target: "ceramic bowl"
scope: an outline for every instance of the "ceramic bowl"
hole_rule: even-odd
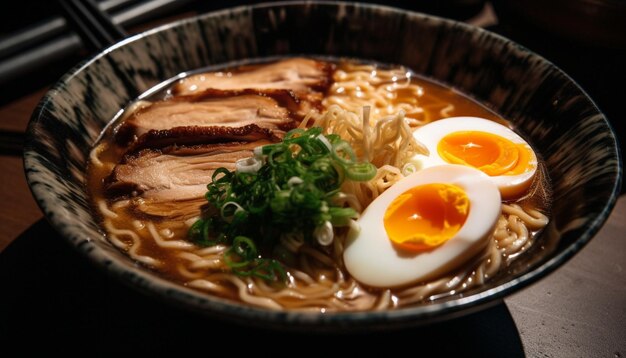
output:
[[[615,136],[605,117],[588,96],[572,79],[548,61],[507,39],[479,28],[440,18],[379,6],[338,3],[291,2],[236,8],[212,13],[166,25],[129,38],[111,47],[70,71],[44,97],[32,116],[24,156],[27,179],[33,194],[45,215],[60,234],[95,265],[140,291],[205,314],[270,327],[314,329],[395,327],[428,323],[481,309],[543,277],[565,263],[591,239],[607,218],[615,202],[621,178],[621,163]],[[135,263],[107,241],[93,214],[85,188],[85,172],[89,151],[103,129],[116,113],[148,89],[185,71],[233,61],[287,55],[315,55],[359,58],[404,65],[421,74],[465,92],[511,121],[545,160],[554,191],[551,221],[532,249],[485,285],[448,300],[390,311],[323,314],[261,309],[215,297],[178,285]]]

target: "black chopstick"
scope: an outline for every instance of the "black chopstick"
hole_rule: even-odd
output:
[[[74,34],[65,32],[65,24],[68,22],[58,18],[50,20],[55,23],[62,23],[60,28],[53,24],[46,24],[35,26],[31,31],[27,30],[27,34],[14,33],[7,36],[18,36],[15,42],[12,38],[0,38],[0,88],[11,88],[11,96],[3,96],[0,100],[0,105],[9,98],[15,98],[16,88],[15,83],[20,76],[39,72],[51,64],[58,63],[76,53],[81,49],[82,43]],[[166,14],[177,14],[185,9],[189,9],[189,5],[194,0],[108,0],[100,3],[103,11],[116,11],[114,18],[115,22],[123,26],[133,26]],[[37,35],[51,30],[52,35]],[[28,90],[28,86],[21,83],[17,85]],[[29,81],[33,84],[37,81]]]
[[[69,23],[73,26],[80,36],[85,46],[92,51],[98,51],[126,37],[126,33],[118,26],[91,0],[58,0]]]
[[[31,49],[68,32],[68,24],[64,17],[58,16],[53,16],[39,23],[28,25],[14,32],[0,35],[0,60],[14,55]],[[99,8],[106,13],[110,14],[115,11],[118,15],[122,11],[127,11],[129,7],[142,3],[142,0],[105,0],[98,3]]]

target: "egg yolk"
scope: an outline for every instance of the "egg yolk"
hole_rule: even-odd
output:
[[[437,148],[439,155],[446,161],[452,164],[459,164],[473,167],[480,170],[490,176],[513,175],[521,174],[531,169],[534,164],[530,162],[531,158],[530,148],[526,145],[522,143],[515,143],[503,137],[490,133],[479,131],[459,131],[448,134],[439,141]]]
[[[464,224],[469,213],[470,203],[467,195],[463,189],[456,185],[441,183],[432,183],[414,187],[401,194],[392,201],[386,210],[383,220],[385,229],[390,240],[400,248],[416,252],[428,251],[442,244],[454,236]]]

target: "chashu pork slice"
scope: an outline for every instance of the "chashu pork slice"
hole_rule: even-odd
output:
[[[154,218],[162,218],[168,220],[182,220],[199,215],[201,206],[207,203],[204,197],[215,170],[221,166],[233,171],[237,160],[248,158],[252,156],[255,147],[271,143],[267,138],[249,142],[235,142],[199,145],[188,147],[173,146],[161,149],[145,149],[126,157],[124,161],[116,166],[105,182],[105,188],[108,198],[114,201],[127,198],[132,199],[133,209],[137,214]]]
[[[161,148],[174,145],[183,146],[202,144],[208,144],[225,143],[233,141],[253,141],[265,138],[270,138],[274,141],[280,140],[282,136],[266,128],[261,128],[254,124],[250,124],[240,127],[214,126],[199,126],[177,127],[166,130],[153,130],[149,131],[143,135],[128,148],[127,153],[131,154],[146,148]]]
[[[300,96],[307,93],[316,91],[325,92],[331,83],[334,66],[328,62],[302,58],[289,58],[272,63],[252,66],[246,66],[232,72],[212,72],[193,75],[180,80],[173,88],[173,94],[178,95],[188,95],[208,89],[233,90],[244,89],[285,89],[293,91]]]
[[[248,92],[235,92],[209,91],[199,95],[178,97],[168,100],[145,104],[127,117],[117,131],[116,138],[117,142],[122,145],[133,145],[140,142],[142,147],[152,146],[148,142],[153,139],[174,138],[181,139],[182,143],[167,141],[156,146],[175,144],[204,143],[202,138],[193,138],[204,132],[201,128],[216,127],[243,128],[252,125],[272,132],[280,138],[286,131],[295,127],[297,123],[292,117],[288,108],[278,102],[284,101],[286,106],[295,101],[288,93],[273,93],[269,95]]]

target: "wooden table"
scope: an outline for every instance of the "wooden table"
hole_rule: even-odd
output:
[[[438,350],[452,354],[472,352],[478,356],[583,357],[620,357],[626,353],[626,197],[622,195],[608,221],[589,245],[561,268],[538,283],[506,299],[505,303],[479,313],[431,327],[427,332],[419,329],[419,334],[426,334],[429,341],[447,341],[449,332],[466,337],[462,344],[439,346]],[[163,322],[192,321],[201,326],[207,323],[200,318],[190,318],[188,314],[133,293],[94,270],[67,248],[44,220],[31,195],[24,178],[21,157],[0,156],[0,295],[4,296],[4,313],[10,316],[8,328],[0,326],[0,342],[3,328],[15,335],[32,333],[32,328],[57,319],[65,323],[59,334],[79,335],[85,331],[112,326],[113,331],[123,330],[127,324],[139,324],[140,330],[157,336],[168,328],[153,330]],[[33,108],[46,90],[42,89],[0,108],[0,129],[24,131]],[[94,322],[75,312],[89,311],[88,317],[97,317]],[[134,308],[141,313],[124,315],[125,310]],[[152,310],[159,310],[156,316],[164,319],[153,322]],[[154,348],[154,341],[146,337],[147,349]],[[105,305],[108,310],[104,315],[97,307]],[[38,277],[48,277],[45,284],[38,282]],[[387,339],[392,340],[395,333],[388,333]],[[105,329],[102,338],[112,331]],[[4,322],[0,310],[0,325]],[[270,335],[262,330],[258,335]],[[166,339],[155,347],[166,344]],[[143,318],[137,321],[137,314]],[[227,328],[236,331],[241,328]]]

